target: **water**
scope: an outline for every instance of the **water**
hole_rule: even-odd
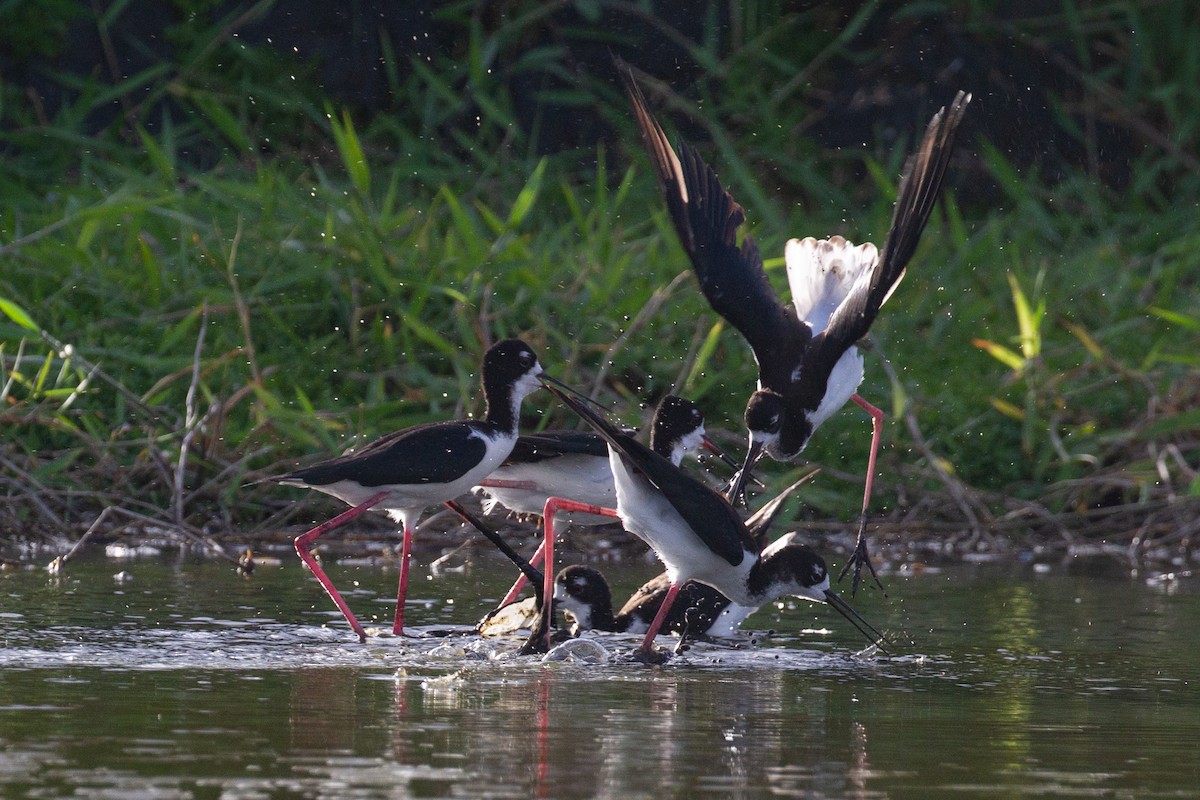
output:
[[[1058,566],[1042,576],[1025,567],[975,566],[889,578],[890,599],[861,594],[855,607],[898,640],[891,655],[855,656],[864,642],[832,611],[798,602],[760,612],[747,627],[777,631],[752,649],[700,645],[661,669],[615,660],[598,664],[516,657],[516,640],[483,641],[468,635],[402,640],[384,634],[360,646],[308,575],[286,556],[282,565],[243,579],[221,564],[154,561],[73,563],[59,580],[40,570],[0,573],[0,797],[155,798],[719,797],[884,798],[1044,797],[1191,798],[1200,784],[1200,594],[1193,583],[1075,575]],[[428,631],[470,625],[501,594],[509,577],[490,561],[467,572],[425,580],[428,571],[417,564],[409,617]],[[333,567],[331,573],[352,606],[365,620],[388,621],[395,575],[372,568]],[[595,640],[617,656],[637,639],[605,636]],[[616,571],[630,588],[651,570],[627,565]]]

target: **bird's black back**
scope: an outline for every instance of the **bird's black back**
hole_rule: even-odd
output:
[[[414,484],[447,483],[459,478],[483,458],[486,448],[484,440],[473,434],[483,423],[468,421],[448,421],[423,424],[388,434],[352,452],[282,476],[282,480],[296,480],[312,486],[328,485],[343,480],[353,481],[367,487]]]

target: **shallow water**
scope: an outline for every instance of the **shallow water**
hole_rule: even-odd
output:
[[[466,634],[401,640],[384,634],[360,646],[310,576],[286,555],[282,565],[243,579],[222,564],[150,561],[72,563],[60,579],[39,570],[0,573],[0,797],[226,798],[357,797],[854,797],[1195,797],[1200,783],[1200,596],[1194,583],[1074,575],[1058,564],[1044,575],[1023,566],[977,566],[889,577],[890,598],[862,592],[854,606],[897,641],[890,654],[861,655],[858,634],[828,609],[799,602],[762,610],[746,627],[776,631],[751,648],[699,645],[660,669],[620,661],[637,639],[602,635],[585,654],[617,656],[603,664],[514,656],[519,640],[482,641]],[[417,564],[408,615],[422,630],[443,632],[471,624],[502,593],[510,576],[488,559],[472,570],[432,578]],[[355,610],[386,625],[395,575],[375,568],[332,567],[331,573]],[[650,567],[625,565],[615,571],[628,588],[651,573]]]

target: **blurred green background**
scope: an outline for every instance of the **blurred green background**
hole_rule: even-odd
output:
[[[748,347],[707,308],[669,224],[611,63],[613,53],[635,66],[659,119],[698,148],[741,203],[781,293],[783,242],[806,235],[882,241],[902,163],[931,115],[961,88],[974,94],[943,196],[905,279],[874,325],[862,394],[888,412],[873,512],[885,530],[933,533],[968,546],[1001,538],[1098,539],[1186,552],[1196,517],[1200,311],[1200,11],[1194,2],[644,2],[410,2],[0,1],[0,506],[0,537],[73,539],[110,505],[196,533],[226,534],[277,525],[295,497],[249,481],[416,422],[480,412],[477,361],[490,341],[517,334],[536,346],[548,371],[609,403],[630,423],[669,390],[695,398],[735,453],[743,440],[741,412],[756,372]],[[815,528],[840,526],[857,516],[870,422],[851,406],[820,429],[805,455],[825,469],[796,512]],[[575,423],[545,396],[525,403],[527,428]],[[768,463],[764,473],[780,485],[800,467]]]

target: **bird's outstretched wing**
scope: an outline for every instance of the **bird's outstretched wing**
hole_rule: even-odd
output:
[[[745,211],[722,186],[717,176],[692,147],[681,141],[677,155],[663,130],[648,109],[644,97],[628,66],[618,61],[618,68],[672,221],[709,305],[743,335],[754,353],[763,385],[781,391],[790,375],[790,366],[778,375],[771,374],[771,367],[783,362],[777,352],[782,348],[802,350],[811,336],[811,329],[799,320],[790,307],[781,302],[768,281],[757,245],[748,234],[738,246],[736,233],[745,220]]]
[[[908,161],[899,186],[890,229],[874,269],[863,274],[840,306],[834,311],[824,332],[815,337],[805,357],[804,373],[827,375],[844,352],[867,333],[881,307],[901,281],[908,263],[915,251],[940,191],[959,127],[971,96],[960,91],[948,108],[941,109],[931,120],[918,150]]]

